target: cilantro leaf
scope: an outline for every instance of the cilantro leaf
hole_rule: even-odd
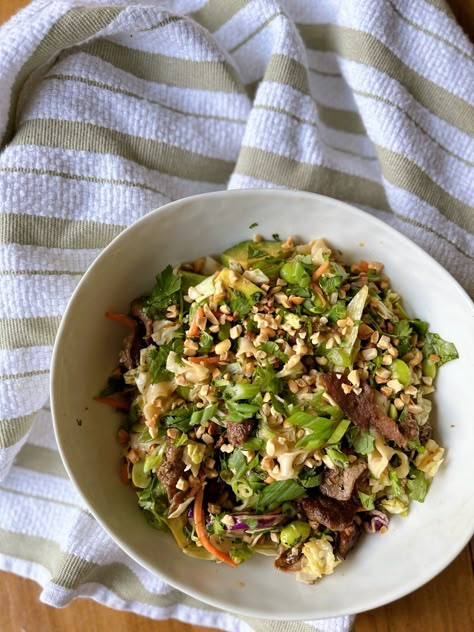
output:
[[[168,499],[166,490],[156,477],[152,476],[151,481],[147,487],[137,493],[138,499],[138,504],[145,513],[148,521],[152,526],[160,530],[167,530],[167,526],[163,519],[167,512],[168,506]]]
[[[249,225],[249,229],[252,229],[257,227],[258,225],[258,223],[256,222],[254,222]]]
[[[192,426],[191,421],[192,416],[195,411],[195,407],[191,405],[191,406],[177,408],[169,412],[160,420],[167,428],[171,427],[179,429],[182,433],[187,433]]]
[[[439,364],[440,366],[451,360],[456,359],[459,357],[457,350],[454,344],[443,339],[437,333],[428,332],[425,337],[425,343],[423,346],[423,357],[426,358],[432,354],[437,355],[441,358]]]
[[[233,289],[231,299],[229,302],[230,309],[234,312],[238,312],[239,316],[241,317],[245,316],[250,313],[252,305],[251,303],[244,294]]]
[[[404,319],[394,323],[393,335],[397,338],[400,339],[408,338],[411,335],[412,331],[409,320]]]
[[[161,310],[165,309],[174,303],[178,302],[179,296],[177,295],[181,287],[183,277],[177,276],[173,273],[172,265],[168,265],[163,271],[156,276],[155,285],[150,296],[144,302],[144,308],[147,313],[151,315],[155,314]]]
[[[269,363],[264,366],[257,366],[255,370],[255,375],[254,384],[255,384],[261,387],[262,392],[267,392],[275,394],[280,393],[283,387],[283,381],[277,377],[275,372]]]
[[[266,255],[265,251],[260,248],[258,248],[258,245],[253,245],[255,244],[251,243],[248,246],[248,258],[251,259],[263,257]]]
[[[410,319],[409,322],[412,329],[414,331],[423,339],[426,335],[428,331],[429,326],[427,322],[419,320],[420,319]]]
[[[284,365],[288,360],[288,356],[280,350],[279,346],[276,342],[272,341],[268,341],[259,345],[259,350],[263,350],[267,355],[277,357]]]
[[[341,275],[336,275],[332,276],[323,276],[319,278],[319,284],[321,288],[325,293],[328,296],[337,291],[338,291],[344,280],[344,277]]]
[[[165,368],[167,359],[169,353],[169,349],[167,345],[163,345],[158,349],[154,348],[148,352],[149,364],[149,372],[152,384],[170,380],[172,373]]]
[[[333,323],[335,323],[339,320],[344,320],[347,316],[347,312],[346,307],[343,302],[338,302],[332,306],[328,314],[328,319]]]

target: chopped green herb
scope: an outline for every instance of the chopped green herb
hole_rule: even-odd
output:
[[[373,495],[366,494],[362,491],[358,491],[358,495],[362,505],[365,509],[369,511],[374,509],[374,504],[375,496]]]
[[[439,356],[440,360],[438,365],[440,366],[451,360],[456,359],[459,357],[456,347],[453,343],[443,340],[438,334],[429,332],[425,335],[425,342],[422,350],[424,358],[428,358],[432,354]]]
[[[422,471],[416,469],[414,475],[410,477],[407,481],[408,495],[410,499],[419,502],[424,502],[427,493],[429,488],[429,483]]]
[[[144,310],[150,315],[155,315],[178,301],[177,294],[181,288],[182,278],[174,274],[172,266],[168,265],[161,273],[157,275],[155,285],[150,296],[144,302]]]

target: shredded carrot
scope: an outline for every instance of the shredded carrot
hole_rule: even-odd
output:
[[[188,331],[188,337],[192,337],[197,336],[200,332],[200,330],[197,323],[199,318],[201,318],[205,316],[203,308],[198,308],[198,309],[195,314],[192,322]]]
[[[118,443],[122,445],[126,445],[128,443],[129,439],[129,434],[125,429],[121,428],[120,428],[117,434]]]
[[[122,324],[132,328],[136,327],[136,321],[132,318],[122,313],[106,312],[105,315],[108,319],[114,320]]]
[[[325,260],[313,273],[311,278],[314,284],[315,283],[316,283],[319,278],[323,275],[328,268],[330,263],[329,260]]]
[[[97,396],[93,399],[99,402],[106,404],[114,408],[126,411],[130,410],[130,405],[128,401],[112,396]]]
[[[121,467],[120,473],[120,477],[122,481],[125,485],[129,483],[129,478],[128,461],[124,460]]]
[[[191,356],[187,358],[190,362],[198,364],[214,364],[219,363],[221,357],[217,356]]]
[[[235,568],[237,565],[228,554],[214,546],[210,540],[206,528],[203,507],[203,499],[204,491],[202,487],[197,493],[194,503],[194,521],[197,535],[203,547],[218,559]]]

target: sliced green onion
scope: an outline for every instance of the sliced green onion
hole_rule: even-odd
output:
[[[160,464],[162,460],[165,448],[166,448],[166,443],[159,446],[150,454],[146,458],[144,462],[144,466],[143,470],[145,474],[152,470],[156,469]]]
[[[227,403],[227,411],[229,420],[235,422],[240,422],[253,417],[258,411],[260,407],[256,405],[244,403],[239,403],[231,401]]]
[[[335,448],[327,448],[326,453],[335,465],[342,467],[346,467],[349,462],[348,456],[339,450]]]
[[[280,506],[284,502],[294,500],[303,496],[306,492],[305,488],[291,478],[289,480],[279,481],[266,485],[258,495],[257,506],[257,511],[271,511]]]
[[[336,444],[340,442],[350,425],[351,421],[347,419],[343,419],[338,425],[332,434],[327,441],[328,444]]]
[[[286,422],[302,427],[306,427],[308,423],[310,423],[313,418],[314,420],[314,415],[298,410],[296,410],[291,416],[287,418]]]
[[[190,426],[202,424],[209,420],[217,412],[218,406],[218,402],[203,409],[199,410],[193,412],[190,419]]]
[[[245,399],[253,399],[260,391],[260,386],[248,383],[236,383],[226,389],[225,393],[228,397],[234,401]]]

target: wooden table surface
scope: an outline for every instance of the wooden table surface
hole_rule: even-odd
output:
[[[445,571],[423,587],[406,597],[384,607],[360,614],[356,617],[355,632],[466,632],[474,629],[474,546],[472,541]],[[210,632],[209,628],[185,624],[172,620],[158,622],[132,614],[112,610],[87,599],[80,599],[63,609],[56,609],[42,604],[39,600],[40,587],[32,581],[23,579],[8,573],[0,572],[0,593],[1,597],[0,632],[97,632],[105,630],[124,632],[132,629],[136,632]],[[462,26],[472,38],[474,34],[474,0],[449,0],[450,5]],[[0,24],[26,4],[30,0],[0,0]]]

